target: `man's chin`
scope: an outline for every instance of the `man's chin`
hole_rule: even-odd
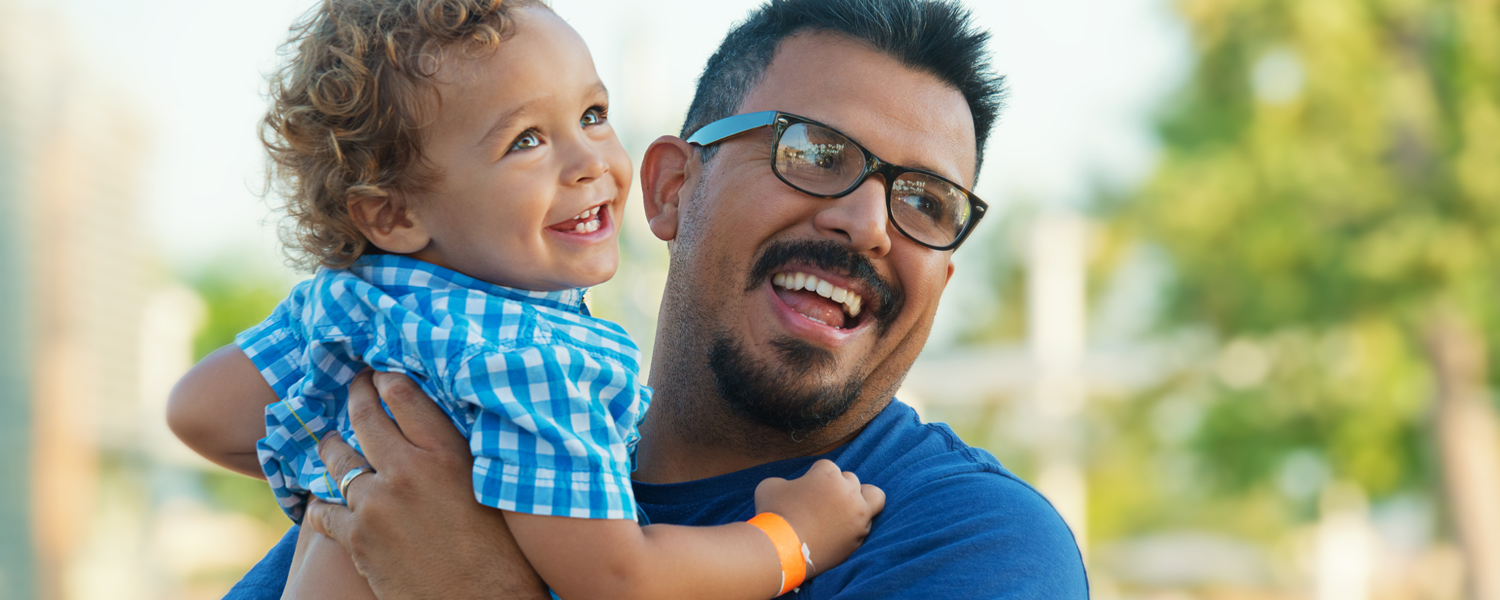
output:
[[[856,375],[843,382],[826,382],[819,374],[835,368],[836,361],[829,351],[795,339],[778,340],[771,343],[777,354],[776,365],[766,365],[758,361],[736,340],[725,331],[715,335],[709,357],[709,365],[720,395],[735,414],[755,424],[785,432],[794,437],[804,437],[823,428],[843,416],[858,399],[863,387],[863,377]]]

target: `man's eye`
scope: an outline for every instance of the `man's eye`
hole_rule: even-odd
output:
[[[580,124],[586,127],[601,124],[607,121],[607,110],[602,107],[595,106],[588,109],[580,119]]]
[[[932,221],[940,221],[945,220],[945,212],[943,202],[938,198],[928,193],[925,184],[904,179],[898,179],[894,185],[893,193],[903,202]]]
[[[527,131],[517,138],[510,148],[512,150],[522,150],[534,148],[540,145],[540,140],[538,135],[533,131]]]
[[[905,197],[905,201],[911,206],[919,212],[930,218],[936,220],[941,211],[941,205],[934,199],[925,195],[914,195]]]

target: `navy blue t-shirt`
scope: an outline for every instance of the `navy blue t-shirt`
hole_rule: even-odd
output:
[[[873,522],[870,537],[848,560],[805,584],[798,592],[784,597],[802,600],[862,598],[1034,599],[1063,600],[1088,598],[1087,584],[1080,554],[1071,533],[1053,507],[1035,490],[1008,471],[987,451],[967,446],[944,424],[922,424],[911,408],[895,400],[852,441],[826,455],[790,459],[716,477],[678,484],[634,484],[635,498],[652,523],[705,526],[746,520],[754,515],[754,488],[766,477],[796,478],[819,458],[827,458],[887,493],[887,507]],[[296,542],[295,528],[227,595],[226,600],[273,600],[280,597]]]

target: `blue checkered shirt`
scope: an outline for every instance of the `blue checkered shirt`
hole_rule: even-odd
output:
[[[317,440],[336,431],[358,450],[346,407],[348,383],[365,367],[407,374],[440,405],[469,441],[474,456],[473,481],[477,501],[492,507],[531,514],[608,519],[635,519],[636,511],[630,479],[630,453],[638,437],[637,425],[650,402],[650,391],[639,378],[639,350],[619,325],[587,316],[580,290],[537,292],[496,286],[432,264],[395,254],[364,257],[348,270],[320,269],[313,279],[300,283],[264,322],[240,334],[235,340],[282,400],[266,408],[267,437],[258,442],[258,457],[283,510],[299,523],[310,494],[341,504],[339,490],[316,453]]]

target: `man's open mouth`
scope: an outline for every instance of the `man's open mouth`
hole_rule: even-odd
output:
[[[772,278],[776,294],[788,307],[810,320],[839,329],[854,328],[860,321],[859,316],[863,311],[863,298],[859,293],[834,284],[811,274],[799,271],[787,271],[774,274]]]

